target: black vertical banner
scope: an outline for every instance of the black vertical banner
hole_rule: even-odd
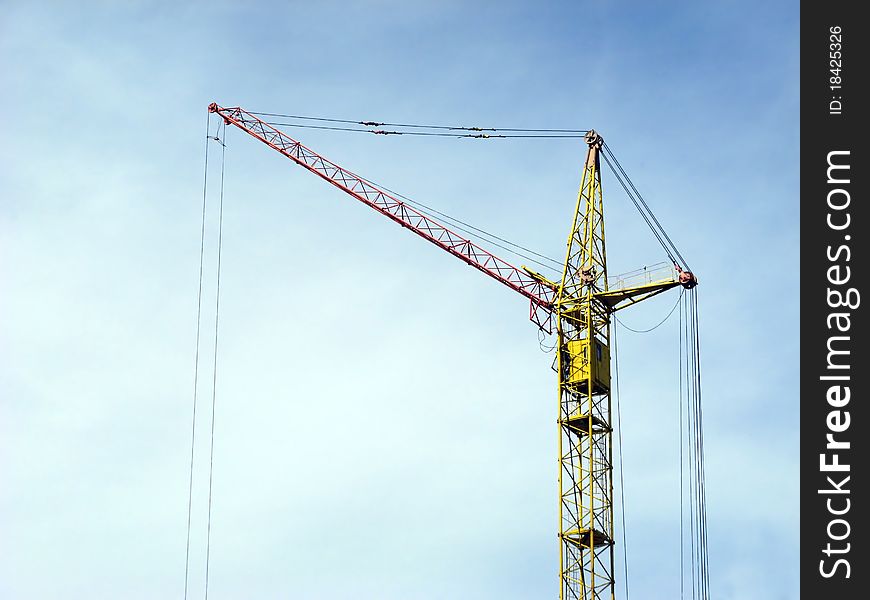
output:
[[[866,529],[870,480],[867,468],[870,440],[867,404],[870,400],[867,312],[870,308],[867,271],[870,266],[867,239],[870,234],[867,186],[870,168],[863,124],[869,107],[866,87],[869,23],[858,17],[860,3],[814,1],[801,3],[801,361],[801,518],[800,522],[801,590],[805,598],[855,599],[868,597],[870,532]]]

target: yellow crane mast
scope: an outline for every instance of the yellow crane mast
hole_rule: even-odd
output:
[[[600,177],[600,151],[604,140],[592,130],[585,136],[588,147],[573,224],[568,240],[565,266],[554,304],[557,323],[557,361],[559,408],[559,478],[560,598],[565,600],[614,598],[614,552],[613,455],[611,413],[610,327],[611,313],[679,285],[691,288],[697,283],[693,275],[679,271],[663,279],[611,290],[608,285],[602,188]]]

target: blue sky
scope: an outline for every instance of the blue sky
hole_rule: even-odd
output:
[[[492,126],[594,128],[602,133],[700,278],[711,578],[714,599],[781,599],[798,597],[798,8],[796,2],[369,2],[281,3],[59,2],[11,2],[0,21],[0,107],[3,111],[0,169],[0,596],[11,599],[180,598],[183,590],[191,411],[206,106],[212,101],[257,110],[343,118]],[[424,243],[237,131],[228,132],[209,597],[216,598],[536,598],[557,596],[555,382],[522,298]],[[420,201],[559,259],[564,250],[585,148],[581,142],[386,138],[301,130],[298,139],[336,162]],[[673,319],[652,334],[619,337],[630,597],[678,597],[677,330]],[[612,178],[604,174],[609,261],[615,274],[665,257]],[[192,598],[203,594],[208,418],[199,420],[192,536]],[[205,297],[214,297],[216,146],[211,153]],[[205,303],[200,416],[209,412],[213,305]],[[623,315],[624,323],[640,330],[660,321],[675,300],[670,296]]]

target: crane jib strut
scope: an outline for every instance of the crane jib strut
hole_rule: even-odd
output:
[[[394,221],[521,294],[530,301],[530,318],[543,328],[548,328],[555,292],[554,285],[541,276],[536,277],[526,269],[521,269],[494,255],[365,179],[323,157],[264,121],[238,107],[225,109],[213,103],[208,110],[220,115],[227,124],[232,124],[253,136],[290,159]]]
[[[559,402],[559,478],[560,600],[613,599],[615,582],[614,573],[613,463],[610,385],[611,318],[615,312],[679,286],[690,290],[698,284],[696,276],[675,261],[680,256],[651,213],[643,218],[660,227],[655,236],[671,244],[664,248],[674,263],[674,270],[655,276],[646,272],[638,280],[618,279],[612,287],[608,279],[604,237],[604,217],[600,172],[603,138],[590,129],[584,137],[588,147],[561,279],[557,283],[526,267],[518,268],[491,253],[365,179],[332,162],[241,107],[225,108],[212,102],[208,111],[220,115],[227,126],[232,124],[387,217],[529,299],[531,319],[545,332],[552,333],[555,324]],[[618,172],[616,177],[628,188]]]

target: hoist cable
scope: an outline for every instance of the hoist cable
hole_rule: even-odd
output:
[[[378,127],[382,126],[408,128],[459,131],[476,131],[480,132],[487,131],[528,132],[586,134],[589,130],[572,129],[532,128],[502,128],[434,125],[400,123],[380,122],[369,120],[354,120],[307,116],[262,112],[249,111],[249,114],[260,116],[314,121],[339,123]]]
[[[199,277],[197,299],[197,319],[195,345],[194,385],[191,432],[191,440],[190,463],[186,546],[185,565],[184,600],[188,598],[191,529],[192,517],[192,508],[196,420],[199,356],[200,344],[204,255],[207,196],[208,166],[209,130],[211,114],[207,115],[204,170],[200,247],[199,270]]]
[[[699,506],[699,521],[701,554],[700,559],[702,599],[706,600],[709,596],[708,538],[707,533],[706,498],[704,443],[703,424],[703,408],[701,394],[700,338],[699,325],[698,294],[694,289],[692,295],[692,308],[694,324],[694,334],[693,341],[694,347],[693,356],[695,363],[695,400],[697,408],[698,450]]]
[[[684,596],[684,583],[685,579],[684,572],[684,506],[685,502],[684,483],[684,461],[683,456],[684,452],[683,423],[683,329],[684,325],[683,314],[683,294],[681,293],[678,303],[680,310],[678,311],[679,321],[678,331],[679,345],[678,359],[679,383],[679,393],[678,397],[679,413],[679,437],[680,473],[680,587],[680,598],[683,600]]]
[[[698,600],[709,600],[708,534],[707,525],[703,422],[703,410],[701,398],[700,343],[699,329],[698,298],[696,289],[692,289],[682,299],[680,306],[680,407],[681,523],[681,599],[685,593],[684,565],[688,562],[691,566],[691,586],[692,598]],[[684,508],[686,504],[689,522],[688,545],[683,528],[685,517]],[[684,493],[684,472],[688,478],[688,493]],[[683,418],[683,402],[685,398],[686,418]],[[684,425],[686,434],[683,444],[683,429]],[[688,549],[688,561],[684,551]]]
[[[698,548],[696,543],[697,535],[697,515],[696,506],[697,488],[695,442],[696,435],[694,405],[692,401],[693,389],[693,363],[691,359],[691,349],[692,323],[689,297],[687,298],[686,309],[686,337],[687,341],[686,360],[686,380],[687,424],[687,456],[689,472],[689,507],[690,529],[690,557],[693,599],[697,600],[699,595],[697,571],[697,556]]]
[[[613,330],[613,354],[615,377],[615,399],[617,418],[617,444],[619,460],[620,498],[622,527],[623,561],[625,584],[625,594],[626,600],[629,600],[629,579],[627,539],[625,515],[626,515],[623,454],[621,414],[619,376],[617,343],[617,329],[614,323]]]
[[[211,416],[209,473],[208,508],[206,550],[205,591],[205,600],[208,599],[209,570],[210,562],[210,539],[212,515],[214,448],[216,394],[216,386],[218,366],[218,345],[220,298],[221,265],[222,251],[222,234],[225,162],[226,138],[227,133],[226,126],[224,123],[221,156],[221,169],[218,230],[217,265],[216,274],[214,340]]]
[[[701,599],[701,581],[699,576],[700,564],[700,515],[698,509],[698,499],[699,491],[697,467],[698,462],[697,447],[697,415],[694,397],[695,366],[692,354],[693,349],[694,323],[691,307],[691,298],[688,298],[688,338],[689,344],[687,358],[689,365],[687,373],[690,379],[688,383],[688,390],[689,414],[691,415],[690,448],[692,474],[691,481],[692,500],[693,552],[693,576],[695,597]]]
[[[692,298],[689,296],[689,341],[691,345],[689,352],[689,359],[691,367],[692,386],[690,400],[692,404],[692,468],[694,472],[695,489],[692,499],[694,503],[695,517],[695,566],[696,586],[699,600],[704,600],[703,580],[703,542],[701,510],[701,479],[699,475],[699,467],[700,463],[699,448],[700,442],[699,438],[697,394],[696,382],[697,378],[697,365],[695,361],[694,343],[695,337],[695,316]]]

